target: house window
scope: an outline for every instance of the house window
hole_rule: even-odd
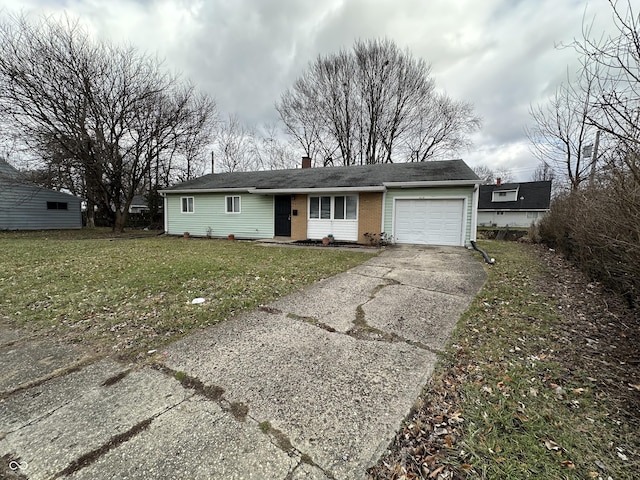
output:
[[[47,210],[68,210],[68,203],[66,202],[49,202],[48,200],[47,205]]]
[[[500,211],[496,212],[497,215],[504,215],[504,212]]]
[[[338,220],[349,219],[357,219],[357,195],[330,197],[332,196],[310,197],[309,204],[309,219],[334,219]]]
[[[310,218],[317,219],[331,219],[331,196],[323,196],[321,197],[310,197]]]
[[[334,199],[334,219],[357,219],[357,196],[335,196]]]
[[[514,189],[515,190],[508,190],[494,191],[492,194],[492,202],[504,202],[515,201],[517,200],[518,190]]]
[[[240,196],[227,196],[225,200],[226,202],[226,213],[241,213]]]
[[[181,200],[181,212],[184,213],[193,213],[194,211],[194,197],[182,197]]]

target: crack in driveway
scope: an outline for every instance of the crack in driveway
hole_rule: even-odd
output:
[[[149,428],[152,422],[156,419],[182,404],[194,395],[187,397],[175,404],[170,406],[146,419],[139,422],[125,432],[112,436],[108,441],[97,448],[90,451],[69,463],[68,466],[61,470],[52,477],[52,480],[75,473],[82,469],[87,467],[94,463],[110,451],[130,440],[142,432]]]

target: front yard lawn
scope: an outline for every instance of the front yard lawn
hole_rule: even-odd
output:
[[[106,232],[81,230],[74,232],[0,232],[0,320],[36,334],[54,335],[59,338],[88,345],[100,350],[133,353],[154,349],[169,341],[196,329],[219,322],[243,310],[254,308],[320,279],[334,275],[362,263],[376,253],[351,250],[264,246],[248,242],[146,236],[142,238],[110,238]],[[206,298],[203,304],[191,304],[192,300],[199,297]]]

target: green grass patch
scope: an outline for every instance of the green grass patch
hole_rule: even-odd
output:
[[[73,341],[108,347],[117,351],[138,351],[158,346],[195,329],[214,324],[242,311],[259,306],[311,283],[354,267],[372,256],[369,252],[323,249],[268,247],[246,242],[149,236],[145,238],[114,238],[105,229],[60,232],[0,232],[0,249],[2,256],[0,267],[0,315],[14,325],[38,331],[45,330]],[[190,303],[197,296],[207,299],[202,305]]]
[[[631,457],[629,445],[638,445],[636,431],[621,418],[607,396],[599,393],[593,373],[578,362],[568,362],[560,349],[576,348],[566,336],[565,321],[557,304],[540,293],[536,286],[537,277],[549,275],[529,247],[513,242],[486,241],[479,245],[497,259],[496,265],[487,268],[488,282],[460,321],[449,345],[449,352],[456,362],[443,361],[434,375],[436,380],[455,371],[461,384],[462,415],[464,422],[461,429],[462,439],[447,460],[459,465],[469,478],[496,479],[537,479],[634,478],[637,473],[625,459]]]

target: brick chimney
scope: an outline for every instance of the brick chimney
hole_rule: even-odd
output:
[[[307,156],[303,156],[302,159],[302,167],[303,169],[307,168],[311,168],[311,158]]]
[[[501,182],[501,177],[498,177],[496,180],[496,186],[499,186],[497,187],[501,186],[502,180]]]

